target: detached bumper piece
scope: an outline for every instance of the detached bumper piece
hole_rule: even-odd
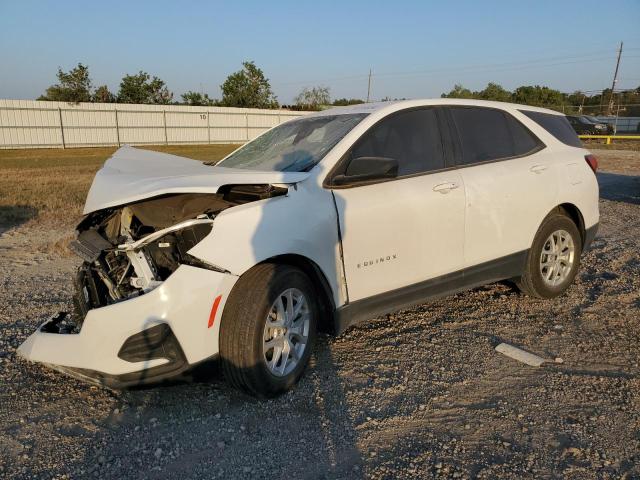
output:
[[[50,365],[54,369],[91,383],[96,383],[114,389],[119,389],[140,385],[160,383],[185,371],[189,366],[185,356],[178,341],[168,324],[160,324],[133,335],[126,340],[118,353],[118,357],[128,362],[141,362],[165,358],[168,362],[158,366],[136,372],[118,375],[111,375],[86,369]]]

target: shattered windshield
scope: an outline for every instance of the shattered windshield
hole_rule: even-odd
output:
[[[363,119],[368,114],[343,114],[304,118],[287,122],[272,129],[233,153],[216,166],[245,169],[264,171],[287,171],[296,172],[307,171],[319,162],[329,150]]]

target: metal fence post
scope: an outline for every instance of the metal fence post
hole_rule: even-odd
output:
[[[66,144],[65,140],[63,122],[62,115],[61,111],[62,112],[60,107],[58,107],[59,119],[61,136],[62,144],[62,148],[64,149],[66,148]]]
[[[168,145],[167,126],[166,121],[166,112],[167,111],[163,110],[163,119],[164,131],[165,141],[165,145]]]
[[[245,112],[245,119],[246,141],[249,141],[249,125],[248,114],[249,113]]]
[[[207,111],[207,130],[208,144],[211,144],[211,140],[210,123],[210,113],[211,112]]]
[[[115,115],[115,123],[117,139],[117,144],[119,148],[121,146],[120,141],[119,129],[118,118],[118,112],[117,108],[114,109]]]

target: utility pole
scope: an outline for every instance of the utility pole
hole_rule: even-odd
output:
[[[372,72],[370,68],[368,79],[368,85],[367,98],[366,102],[369,103],[370,101],[371,80]]]
[[[618,52],[617,60],[612,83],[610,99],[607,111],[607,115],[611,115],[613,110],[614,104],[614,93],[618,75],[619,67],[623,46],[623,42],[621,42]]]

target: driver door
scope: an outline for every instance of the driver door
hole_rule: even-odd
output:
[[[465,194],[461,176],[457,170],[447,168],[437,108],[422,108],[396,112],[377,123],[356,142],[344,161],[362,157],[381,157],[395,159],[398,163],[398,177],[362,184],[347,182],[332,188],[338,214],[349,303],[366,298],[400,289],[462,269],[463,263]]]

